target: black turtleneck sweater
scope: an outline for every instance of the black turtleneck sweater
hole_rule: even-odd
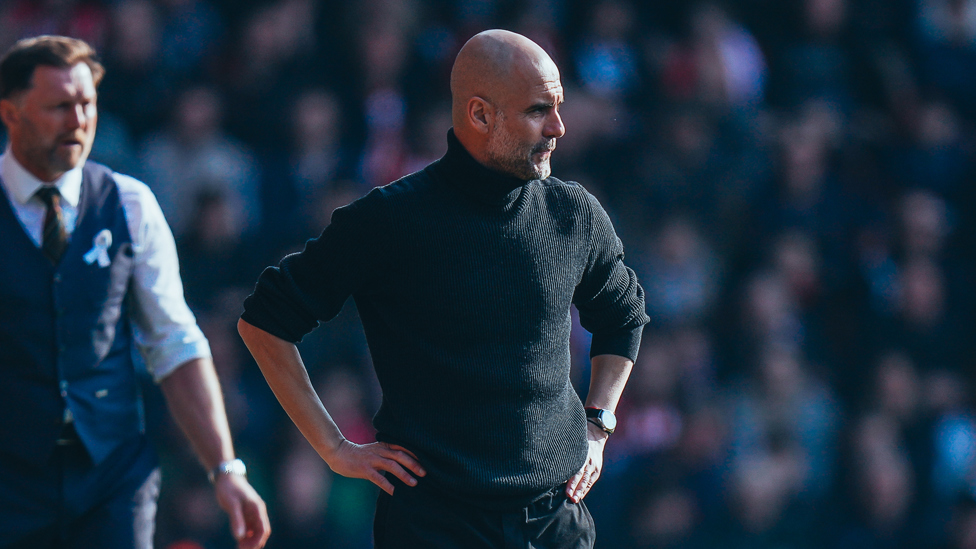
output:
[[[266,268],[245,305],[244,320],[285,340],[297,342],[320,322],[335,317],[350,294],[358,307],[382,392],[382,404],[374,419],[378,439],[401,445],[416,453],[429,474],[421,481],[469,500],[514,502],[524,501],[563,482],[581,468],[586,454],[586,424],[582,405],[570,382],[570,304],[577,305],[582,326],[593,333],[591,355],[610,354],[636,358],[642,326],[647,322],[642,291],[633,272],[622,263],[622,247],[603,208],[580,185],[551,178],[526,182],[489,169],[476,162],[450,132],[448,154],[423,170],[378,189],[334,212],[331,224],[300,253],[286,256],[277,268]]]

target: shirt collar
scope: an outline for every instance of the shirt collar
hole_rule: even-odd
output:
[[[50,183],[42,182],[24,168],[15,158],[9,146],[0,159],[0,175],[12,198],[22,205],[27,203],[42,185],[53,185],[57,187],[63,199],[73,207],[77,207],[80,199],[83,162],[77,167],[64,173],[60,178]]]

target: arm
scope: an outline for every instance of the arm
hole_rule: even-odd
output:
[[[603,354],[591,358],[591,377],[588,395],[585,406],[601,408],[614,412],[633,367],[633,361],[622,356]],[[587,420],[587,433],[588,449],[587,458],[582,469],[568,481],[566,491],[573,503],[582,500],[599,477],[602,470],[604,447],[609,434]]]
[[[235,458],[219,383],[214,369],[209,346],[184,298],[175,241],[156,200],[146,185],[130,177],[114,174],[133,245],[133,272],[128,289],[133,305],[130,311],[134,341],[146,362],[147,368],[161,388],[171,413],[190,441],[201,463],[210,471],[221,462]],[[219,475],[215,488],[219,504],[229,514],[232,530],[240,549],[257,549],[264,546],[270,532],[265,504],[245,479],[235,475]]]
[[[409,472],[421,477],[426,474],[412,453],[403,447],[381,442],[363,445],[353,443],[344,437],[324,406],[311,384],[306,369],[296,346],[241,319],[238,323],[239,333],[257,363],[270,387],[289,416],[315,450],[333,471],[344,476],[369,480],[391,495],[395,487],[385,478],[383,472],[390,472],[410,487],[418,482]]]
[[[623,245],[617,237],[607,214],[592,195],[586,194],[592,213],[591,249],[586,271],[574,294],[574,302],[579,310],[581,325],[593,334],[591,349],[591,377],[586,406],[600,408],[614,412],[633,367],[640,344],[642,328],[649,320],[646,314],[643,292],[633,271],[623,264]],[[587,420],[588,453],[586,461],[580,471],[568,481],[566,492],[571,501],[578,502],[586,495],[601,473],[603,461],[603,451],[608,434]]]
[[[200,461],[209,472],[222,462],[234,459],[234,451],[219,382],[211,358],[197,358],[184,363],[159,382],[170,412],[191,443]],[[240,549],[257,549],[263,547],[271,532],[265,503],[242,475],[216,475],[215,489],[218,502],[230,518],[232,531]]]

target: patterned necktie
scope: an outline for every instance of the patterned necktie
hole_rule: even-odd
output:
[[[35,193],[45,204],[47,208],[43,228],[42,251],[54,265],[57,265],[68,244],[68,235],[64,223],[64,218],[61,206],[61,196],[57,188],[52,186],[43,186]]]

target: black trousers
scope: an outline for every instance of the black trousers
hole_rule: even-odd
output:
[[[595,539],[595,529],[593,519],[583,502],[573,503],[566,498],[564,485],[555,487],[526,507],[510,510],[498,510],[486,509],[426,488],[421,478],[417,487],[410,487],[393,478],[395,488],[393,497],[381,491],[378,498],[374,526],[374,549],[592,549]]]
[[[144,436],[129,444],[123,444],[100,464],[94,465],[79,440],[58,447],[48,463],[31,466],[0,462],[0,549],[151,549],[160,479],[155,453]]]

